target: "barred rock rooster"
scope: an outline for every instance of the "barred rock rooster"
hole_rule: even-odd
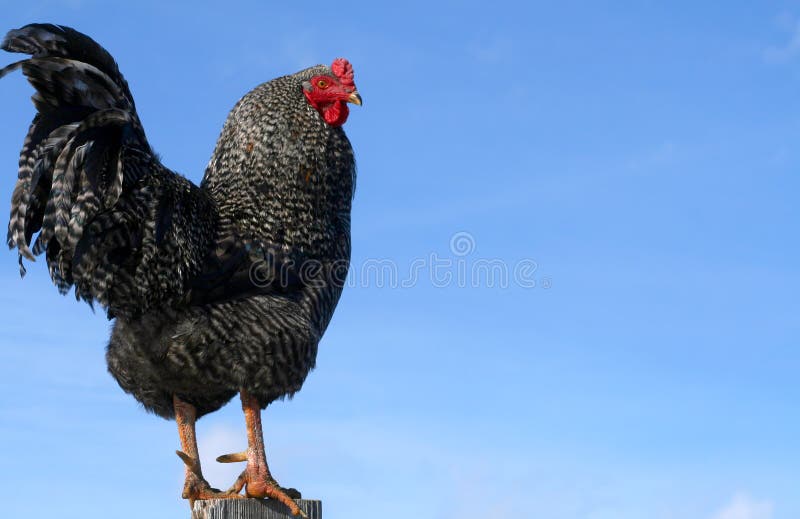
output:
[[[71,28],[48,24],[33,24],[9,32],[0,47],[32,56],[0,70],[0,77],[19,68],[36,90],[32,100],[38,112],[23,143],[11,209],[7,243],[19,252],[20,264],[44,253],[52,280],[63,294],[73,287],[76,298],[101,305],[115,321],[107,351],[108,368],[123,390],[133,395],[148,411],[177,422],[186,474],[183,497],[191,500],[248,496],[278,499],[296,515],[302,513],[290,494],[273,479],[267,464],[261,425],[261,410],[273,401],[298,392],[314,364],[318,346],[340,296],[350,257],[350,215],[355,177],[354,153],[342,127],[348,116],[348,103],[361,104],[350,63],[339,57],[330,67],[319,65],[262,84],[244,96],[229,114],[200,187],[164,166],[149,145],[126,82],[110,54],[90,38]],[[247,428],[248,447],[245,452],[220,456],[220,462],[247,461],[246,468],[228,491],[213,489],[202,476],[195,435],[195,420],[223,405],[239,393]]]

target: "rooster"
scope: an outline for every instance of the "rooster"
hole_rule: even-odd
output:
[[[361,104],[350,62],[342,58],[261,84],[244,96],[230,112],[199,187],[163,165],[147,141],[128,86],[111,55],[91,38],[71,28],[50,24],[33,24],[8,32],[0,48],[32,56],[0,69],[0,78],[19,68],[36,90],[32,99],[37,111],[21,150],[8,230],[9,247],[18,249],[21,274],[25,273],[24,261],[44,253],[52,281],[63,294],[73,288],[77,299],[101,305],[114,323],[106,354],[109,370],[123,390],[133,395],[148,411],[177,422],[185,471],[183,497],[189,501],[247,496],[280,500],[295,515],[303,515],[293,498],[297,491],[282,488],[270,474],[264,446],[260,412],[275,400],[295,394],[314,365],[318,346],[342,292],[350,255],[350,213],[355,181],[354,152],[342,128],[349,115],[348,103]],[[247,429],[247,450],[218,457],[219,462],[246,461],[246,468],[227,492],[212,488],[202,475],[195,433],[196,419],[218,409],[239,394]]]

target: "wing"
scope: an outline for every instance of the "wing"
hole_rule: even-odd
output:
[[[0,77],[19,68],[37,91],[32,98],[37,111],[20,153],[18,178],[12,198],[8,235],[9,246],[19,250],[21,271],[24,275],[23,257],[31,260],[44,252],[52,279],[63,294],[73,287],[77,298],[102,304],[112,316],[136,316],[158,305],[179,302],[185,298],[189,281],[201,268],[202,260],[213,247],[217,211],[208,193],[162,165],[149,146],[128,87],[109,53],[88,37],[72,29],[49,24],[33,24],[9,32],[0,48],[32,55],[0,70]]]
[[[229,234],[216,243],[214,248],[206,257],[201,271],[193,277],[189,285],[187,301],[194,305],[203,305],[261,295],[289,295],[298,289],[311,283],[321,283],[326,280],[320,278],[321,273],[316,264],[304,259],[301,255],[288,253],[276,245],[263,242],[254,237],[245,238],[237,234]]]

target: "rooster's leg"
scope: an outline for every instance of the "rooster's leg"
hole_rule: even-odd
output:
[[[228,492],[237,493],[244,487],[246,496],[250,497],[275,499],[286,505],[293,515],[306,517],[305,513],[300,509],[293,499],[301,497],[296,489],[285,489],[280,486],[271,475],[266,459],[261,420],[261,410],[258,400],[243,389],[240,394],[246,423],[248,440],[248,448],[245,452],[221,456],[216,460],[222,462],[247,461],[247,467]]]
[[[239,496],[211,488],[202,475],[195,433],[196,408],[192,405],[179,399],[177,396],[173,396],[173,402],[182,451],[175,451],[185,464],[185,482],[182,497],[188,500],[192,508],[195,500],[201,500],[217,498],[234,498]]]

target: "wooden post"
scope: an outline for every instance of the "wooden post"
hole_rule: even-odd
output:
[[[274,500],[250,499],[214,499],[196,501],[192,513],[192,519],[299,519],[291,514],[286,506]],[[295,501],[298,505],[307,515],[309,519],[322,519],[322,506],[320,500],[312,500],[300,499]]]

